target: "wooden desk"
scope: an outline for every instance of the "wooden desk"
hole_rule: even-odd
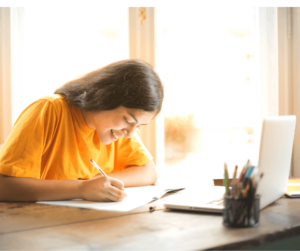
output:
[[[106,212],[86,209],[53,206],[31,203],[0,203],[0,250],[22,249],[33,250],[43,250],[47,249],[64,250],[78,249],[83,250],[145,250],[191,250],[214,249],[250,249],[265,244],[293,237],[300,236],[300,199],[289,199],[283,197],[260,212],[260,226],[254,228],[236,229],[229,229],[222,225],[222,217],[218,215],[166,210],[163,206],[163,199],[149,204],[127,213]],[[156,206],[155,211],[150,212],[149,208]]]

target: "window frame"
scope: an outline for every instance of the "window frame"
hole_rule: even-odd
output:
[[[129,57],[132,59],[140,59],[144,60],[150,64],[155,68],[155,7],[146,7],[146,18],[143,24],[140,23],[139,16],[140,7],[129,7]],[[162,167],[164,164],[164,133],[163,114],[161,111],[149,124],[149,125],[140,129],[139,135],[141,139],[153,157],[154,162],[158,168]]]

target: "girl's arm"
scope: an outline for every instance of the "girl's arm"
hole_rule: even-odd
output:
[[[125,187],[142,186],[155,184],[157,180],[157,174],[154,162],[152,161],[149,162],[142,166],[132,166],[120,171],[112,173],[106,174],[109,176],[117,179],[122,181],[123,182]]]
[[[124,191],[124,184],[119,180],[109,177],[105,177],[101,176],[91,180],[42,180],[31,178],[10,177],[0,174],[0,201],[29,201],[52,200],[84,199],[95,201],[120,201],[127,195]]]

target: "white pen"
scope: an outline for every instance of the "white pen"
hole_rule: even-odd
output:
[[[107,176],[101,168],[97,165],[93,159],[90,160],[90,161],[97,170],[105,177],[107,177]]]

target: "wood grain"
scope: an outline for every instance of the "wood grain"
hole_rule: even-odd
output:
[[[163,209],[163,199],[161,199],[125,213],[104,211],[76,208],[72,207],[56,206],[33,203],[26,203],[0,202],[0,234],[28,230],[37,229],[46,227],[59,226],[67,224],[89,221],[122,216],[130,214],[134,214],[156,210]]]
[[[179,211],[163,210],[158,210],[151,212],[139,209],[138,212],[125,215],[112,215],[98,219],[85,220],[84,222],[76,222],[76,218],[71,224],[71,218],[81,216],[81,210],[73,211],[73,215],[69,217],[69,223],[55,226],[16,232],[6,233],[0,234],[0,249],[13,249],[17,250],[24,249],[36,250],[40,249],[71,250],[69,249],[91,250],[97,250],[101,249],[108,250],[189,250],[218,249],[247,249],[300,235],[300,217],[299,212],[300,200],[292,199],[282,198],[260,212],[260,226],[253,228],[233,229],[223,226],[221,216],[210,214]],[[30,212],[28,222],[35,221],[36,215]],[[57,222],[62,221],[62,216],[67,214],[57,212],[58,217]],[[100,213],[97,217],[101,215],[101,212],[94,212],[94,210],[84,210],[89,212],[96,217],[94,213]],[[47,219],[55,220],[55,214],[51,214]],[[34,211],[44,210],[38,207]]]

